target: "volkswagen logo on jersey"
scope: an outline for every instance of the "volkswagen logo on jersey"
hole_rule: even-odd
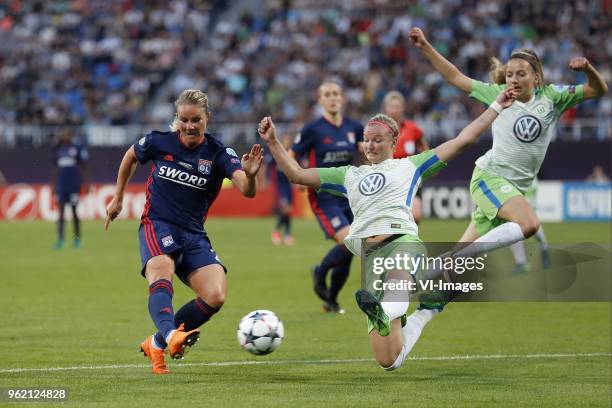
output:
[[[515,122],[514,129],[514,135],[521,141],[526,143],[530,143],[537,139],[540,135],[542,128],[540,121],[534,116],[530,115],[526,115],[521,117]]]
[[[363,195],[368,196],[378,193],[384,186],[386,181],[385,176],[381,173],[372,173],[362,179],[359,184],[359,190]]]

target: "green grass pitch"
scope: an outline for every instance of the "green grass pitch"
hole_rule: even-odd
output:
[[[359,284],[359,262],[354,262],[351,276],[339,299],[347,309],[347,315],[326,315],[311,289],[309,269],[329,248],[314,220],[295,220],[296,247],[273,247],[268,236],[274,220],[212,219],[206,224],[214,246],[229,269],[227,302],[220,313],[203,327],[200,342],[181,362],[170,362],[171,376],[152,376],[148,362],[138,351],[138,343],[154,330],[147,311],[147,285],[139,273],[137,222],[118,221],[105,233],[100,222],[85,222],[83,248],[53,251],[54,224],[41,222],[1,223],[0,346],[0,388],[69,388],[69,398],[62,406],[284,406],[491,406],[611,406],[611,303],[454,303],[428,325],[411,356],[400,370],[387,374],[372,359],[363,315],[358,310],[351,296]],[[286,337],[280,348],[269,356],[254,357],[241,350],[235,338],[236,324],[245,313],[258,308],[274,310],[285,323]],[[610,224],[546,224],[546,231],[550,242],[610,242]],[[421,227],[424,240],[450,241],[459,237],[467,222],[426,220]],[[177,309],[192,295],[177,279],[174,302]]]

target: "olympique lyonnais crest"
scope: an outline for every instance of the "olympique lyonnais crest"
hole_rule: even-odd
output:
[[[209,175],[211,172],[212,165],[212,161],[203,159],[199,159],[198,164],[198,171],[204,174]]]
[[[173,238],[170,234],[169,236],[162,237],[162,243],[164,247],[168,247],[172,245],[174,243]]]
[[[347,134],[347,138],[350,143],[353,144],[354,144],[356,139],[355,138],[355,133],[353,132],[348,132]]]

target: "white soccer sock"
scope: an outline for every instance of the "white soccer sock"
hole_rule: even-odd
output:
[[[391,371],[400,368],[419,338],[424,327],[439,311],[437,310],[421,309],[423,310],[417,310],[410,315],[407,319],[406,325],[402,329],[402,335],[404,339],[404,343],[399,355],[390,367],[382,367],[387,371]]]
[[[452,257],[469,257],[485,253],[514,243],[526,239],[518,223],[511,222],[507,222],[495,228],[462,249],[454,253]]]
[[[173,334],[177,331],[176,330],[175,328],[174,330],[172,330],[166,335],[165,340],[167,344],[169,344]]]
[[[390,319],[392,321],[404,315],[408,309],[409,305],[409,302],[395,301],[387,301],[386,303],[384,300],[381,304],[384,311],[386,312]]]
[[[548,245],[544,231],[542,225],[538,230],[535,235],[536,240],[539,242],[541,250],[545,251],[548,249]]]
[[[526,264],[527,260],[525,248],[524,243],[520,241],[511,245],[510,248],[513,254],[516,263],[519,264]]]

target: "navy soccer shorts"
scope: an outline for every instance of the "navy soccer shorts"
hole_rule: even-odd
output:
[[[325,234],[326,238],[333,238],[336,232],[351,224],[353,220],[353,215],[350,209],[347,198],[338,197],[325,193],[315,193],[313,189],[309,189],[309,199],[312,210],[318,221],[320,226]]]
[[[175,262],[175,274],[188,286],[188,275],[197,269],[212,264],[220,264],[227,274],[227,269],[223,264],[214,250],[209,239],[205,233],[197,233],[185,230],[174,225],[163,221],[146,219],[142,221],[139,230],[139,238],[142,267],[141,274],[145,276],[146,263],[153,257],[164,254],[171,256]]]

